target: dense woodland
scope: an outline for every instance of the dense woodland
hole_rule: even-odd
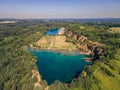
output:
[[[75,77],[70,83],[66,83],[66,84],[56,80],[55,83],[54,83],[49,86],[49,90],[113,90],[119,90],[120,86],[120,37],[120,33],[111,33],[107,30],[112,27],[120,27],[120,21],[118,20],[88,20],[58,20],[16,20],[19,22],[8,24],[0,24],[0,90],[44,90],[44,88],[48,86],[47,82],[44,80],[41,81],[42,88],[34,88],[34,83],[36,80],[36,78],[31,78],[32,74],[31,70],[35,69],[38,70],[36,64],[31,62],[32,59],[38,59],[29,52],[27,51],[27,47],[41,38],[47,30],[49,28],[53,29],[51,28],[65,27],[65,34],[67,37],[68,31],[71,31],[77,34],[86,36],[87,37],[92,41],[96,41],[105,44],[106,46],[99,48],[102,48],[104,52],[103,56],[98,60],[95,60],[93,65],[91,65],[87,67],[83,70],[83,72],[78,74],[78,77]],[[85,28],[80,28],[80,26],[84,27]],[[103,84],[108,83],[105,85]],[[116,84],[113,86],[111,85]]]

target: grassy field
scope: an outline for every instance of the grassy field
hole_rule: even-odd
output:
[[[91,82],[91,86],[92,90],[100,90],[98,89],[103,90],[119,90],[120,88],[120,50],[118,50],[117,54],[115,56],[115,60],[111,60],[104,62],[106,63],[101,62],[97,62],[99,63],[93,65],[91,68],[91,69],[93,76],[97,82],[98,83],[93,82],[92,84]]]
[[[120,66],[120,61],[114,60],[110,60],[112,61],[108,61],[107,64],[101,63],[99,63],[98,68],[96,65],[92,68],[94,68],[94,74],[93,74],[97,81],[100,81],[96,83],[92,83],[91,86],[93,87],[90,87],[95,89],[93,90],[98,90],[100,88],[102,90],[119,90],[120,86],[120,72],[119,74]],[[96,66],[97,68],[95,68]]]
[[[113,27],[109,29],[109,32],[116,33],[120,33],[120,27]]]

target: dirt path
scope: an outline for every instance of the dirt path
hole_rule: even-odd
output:
[[[50,50],[50,49],[53,45],[54,36],[53,38],[52,36],[50,43],[50,47],[49,45],[48,50]]]

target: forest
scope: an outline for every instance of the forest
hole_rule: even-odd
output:
[[[48,90],[119,90],[120,86],[120,37],[120,33],[118,32],[110,32],[110,28],[115,27],[120,27],[120,21],[114,20],[68,20],[65,19],[61,20],[15,20],[18,21],[14,23],[0,24],[0,90],[47,90],[44,88],[49,87]],[[40,39],[44,34],[47,30],[48,28],[55,29],[53,28],[58,28],[61,27],[65,27],[65,34],[64,34],[69,40],[69,37],[67,37],[69,31],[71,31],[75,34],[86,36],[89,40],[101,43],[105,45],[97,48],[102,48],[103,52],[99,59],[94,59],[94,64],[84,68],[82,72],[78,74],[78,77],[73,78],[72,82],[67,83],[63,83],[57,80],[52,84],[50,85],[49,86],[45,80],[40,81],[41,87],[34,87],[34,83],[36,82],[36,78],[32,78],[32,70],[38,70],[37,66],[35,62],[31,62],[32,60],[36,60],[37,58],[27,51],[28,46],[29,46]],[[73,41],[69,41],[75,44],[80,43],[71,39]]]

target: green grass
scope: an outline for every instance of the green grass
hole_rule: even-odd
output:
[[[92,83],[91,86],[93,87],[90,87],[94,90],[97,89],[97,85],[98,86],[103,90],[119,90],[120,86],[120,74],[118,73],[120,69],[120,61],[115,60],[111,60],[111,61],[106,62],[109,63],[109,65],[103,64],[105,63],[100,62],[98,66],[96,66],[97,64],[92,67],[93,68],[95,68],[93,69],[98,71],[96,73],[92,72],[94,77],[100,82],[96,83]],[[112,76],[108,74],[108,71],[111,75],[112,73]],[[112,67],[114,67],[114,69],[110,68]],[[109,66],[110,65],[111,65],[111,67]]]
[[[120,27],[113,27],[109,29],[109,32],[118,33],[120,33]]]

